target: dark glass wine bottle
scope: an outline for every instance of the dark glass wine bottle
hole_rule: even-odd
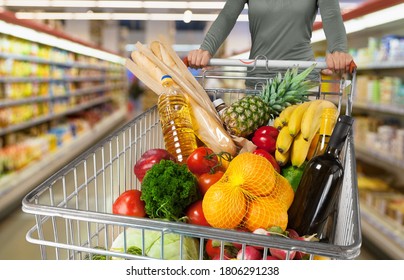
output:
[[[294,200],[288,211],[288,228],[294,229],[301,235],[308,235],[317,234],[317,238],[326,242],[332,242],[333,225],[336,218],[337,203],[344,172],[339,156],[351,127],[353,122],[353,118],[342,114],[338,119],[331,136],[328,145],[324,154],[312,158],[305,167],[300,183],[296,191]]]

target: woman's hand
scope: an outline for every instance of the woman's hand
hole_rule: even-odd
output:
[[[193,50],[189,52],[187,57],[188,61],[188,66],[195,69],[202,68],[207,66],[212,56],[208,51],[199,49],[197,50]]]
[[[350,67],[351,63],[353,60],[352,56],[348,53],[336,51],[335,52],[326,54],[326,62],[328,69],[321,70],[324,75],[341,74],[348,72],[349,72]]]

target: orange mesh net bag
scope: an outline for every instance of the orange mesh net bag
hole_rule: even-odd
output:
[[[258,228],[262,228],[266,229],[274,226],[278,226],[285,230],[288,222],[288,217],[287,212],[293,201],[294,197],[294,192],[288,181],[276,171],[268,160],[261,156],[253,154],[249,152],[245,152],[238,155],[231,161],[225,173],[220,180],[209,188],[204,197],[202,205],[204,213],[206,219],[212,227],[227,229],[244,228],[253,231]]]

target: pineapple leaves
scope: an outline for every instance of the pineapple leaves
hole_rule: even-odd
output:
[[[308,100],[309,90],[313,89],[318,84],[314,82],[306,79],[315,67],[315,63],[313,65],[306,69],[300,73],[298,71],[298,67],[295,67],[287,69],[282,78],[282,73],[278,72],[272,79],[268,80],[266,84],[261,92],[260,97],[269,109],[272,118],[277,117],[283,109],[294,104],[297,104]]]
[[[315,68],[316,64],[314,64],[312,65],[303,71],[299,74],[293,77],[292,81],[290,82],[293,84],[298,84],[302,82],[312,71]],[[296,70],[297,73],[297,68],[295,68]]]

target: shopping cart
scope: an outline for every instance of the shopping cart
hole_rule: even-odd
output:
[[[182,246],[186,238],[195,238],[199,243],[198,259],[205,259],[204,244],[208,239],[219,240],[221,252],[219,257],[224,258],[224,250],[226,242],[240,243],[243,249],[248,245],[252,245],[286,250],[288,259],[292,251],[301,251],[307,253],[311,260],[315,255],[338,259],[353,259],[359,255],[361,244],[361,233],[353,136],[348,137],[343,154],[345,173],[340,198],[334,243],[311,242],[261,235],[238,231],[199,226],[184,223],[123,216],[111,214],[113,201],[125,190],[142,188],[133,172],[133,166],[144,152],[152,148],[163,148],[164,144],[156,105],[140,115],[68,164],[28,194],[23,200],[23,211],[34,215],[36,224],[27,233],[26,238],[30,243],[39,244],[42,259],[91,259],[102,254],[105,258],[150,259],[144,252],[146,235],[152,231],[160,235],[162,240],[169,232],[178,235],[179,239],[178,245],[179,259],[185,259]],[[271,73],[294,66],[304,69],[310,66],[313,62],[291,61],[246,60],[212,59],[210,69],[204,71],[198,78],[211,98],[223,98],[228,104],[246,94],[256,94],[261,90],[258,81],[255,87],[243,87],[245,81],[257,79],[249,74],[258,69],[265,72],[260,78],[271,79]],[[355,69],[345,79],[331,80],[319,79],[319,86],[312,91],[312,98],[330,98],[338,102],[339,111],[345,108],[346,114],[351,115],[356,73]],[[119,252],[110,250],[111,245],[119,234],[126,234],[128,229],[135,229],[140,233],[142,252],[140,256],[126,253],[128,245],[124,243],[124,249]],[[237,84],[236,80],[242,80],[243,84],[234,88],[223,87],[223,81],[233,80],[233,85]],[[325,63],[316,62],[316,70],[325,68]],[[163,258],[165,247],[161,245],[159,257]]]

